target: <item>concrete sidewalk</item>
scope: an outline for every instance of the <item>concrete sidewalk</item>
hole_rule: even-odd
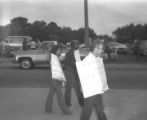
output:
[[[48,94],[49,90],[48,88],[0,88],[0,120],[79,120],[81,109],[77,103],[77,100],[74,93],[72,97],[72,102],[75,107],[76,108],[72,109],[73,115],[69,116],[67,116],[63,115],[57,104],[56,97],[55,97],[53,106],[54,112],[53,114],[46,114],[44,111],[45,106],[46,98]],[[103,98],[104,100],[105,109],[107,116],[108,120],[146,120],[147,118],[147,103],[146,105],[147,97],[147,91],[139,90],[110,90],[106,93],[105,93]],[[95,116],[94,111],[91,118],[91,120],[97,120]]]

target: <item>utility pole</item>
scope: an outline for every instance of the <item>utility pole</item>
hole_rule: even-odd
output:
[[[84,18],[85,24],[85,37],[84,35],[85,39],[85,44],[88,48],[89,44],[89,31],[88,18],[88,0],[84,0],[84,12],[85,20]]]

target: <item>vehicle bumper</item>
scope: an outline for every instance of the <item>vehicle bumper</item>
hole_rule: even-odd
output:
[[[12,61],[11,62],[15,64],[19,63],[18,62],[16,56],[14,54]]]
[[[15,64],[19,63],[15,60],[17,59],[12,59],[12,61],[11,62]]]

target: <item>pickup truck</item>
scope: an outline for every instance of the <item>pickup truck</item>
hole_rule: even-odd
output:
[[[50,56],[49,58],[50,53],[50,49],[52,45],[51,46],[50,42],[45,41],[47,42],[43,42],[40,47],[39,49],[33,50],[21,50],[14,53],[13,54],[14,58],[13,63],[18,63],[22,69],[29,69],[35,67],[35,65],[49,64],[50,60]],[[65,56],[64,52],[62,55],[63,56]],[[62,51],[65,52],[65,51],[66,50]]]
[[[15,52],[16,53],[13,53],[14,58],[13,62],[19,64],[22,69],[29,69],[35,67],[37,65],[41,65],[45,64],[49,65],[50,59],[50,50],[51,46],[52,45],[48,44],[48,42],[44,42],[42,43],[40,48],[36,50],[29,50],[23,51],[23,50]],[[85,48],[80,48],[80,55],[82,59],[89,53],[89,48],[87,48],[83,47]],[[66,53],[71,49],[63,48],[62,51],[62,55],[61,53],[60,60],[63,61],[64,61]]]

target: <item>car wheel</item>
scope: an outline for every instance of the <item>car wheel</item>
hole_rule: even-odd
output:
[[[20,61],[20,67],[24,69],[29,69],[33,67],[33,64],[31,59],[24,59]]]

